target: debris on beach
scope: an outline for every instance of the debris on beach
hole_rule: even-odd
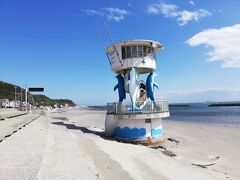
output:
[[[219,162],[220,161],[216,161],[220,159],[220,157],[218,156],[214,157],[209,158],[214,161],[216,162],[204,163],[206,164],[202,163],[192,163],[192,165],[197,166],[202,168],[206,168],[210,166],[212,166]]]
[[[150,148],[155,149],[161,149],[166,150],[167,149],[164,145],[161,145],[157,146],[153,146]]]
[[[209,158],[212,160],[219,160],[221,158],[218,156],[214,157]]]
[[[175,142],[177,144],[181,143],[179,142],[181,141],[174,139],[176,138],[167,138],[168,141]]]
[[[207,167],[212,166],[216,164],[218,162],[214,162],[214,163],[203,164],[197,163],[192,163],[192,165],[197,166],[203,168],[209,168]]]
[[[176,154],[172,151],[165,149],[167,150],[162,151],[163,154],[171,157],[176,157]]]
[[[165,146],[161,145],[160,146],[150,147],[153,149],[160,149],[163,154],[171,157],[176,157],[177,156],[173,151],[167,150],[167,148]]]

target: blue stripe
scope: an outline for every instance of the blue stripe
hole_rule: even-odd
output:
[[[153,129],[151,130],[151,134],[153,137],[156,136],[162,136],[163,134],[163,129],[162,128],[160,129]]]
[[[140,139],[146,137],[146,129],[144,128],[130,128],[126,127],[122,128],[118,127],[116,129],[115,127],[114,134],[113,132],[114,137],[121,139],[131,140],[134,139]]]

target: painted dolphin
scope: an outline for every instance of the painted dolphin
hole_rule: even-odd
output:
[[[131,110],[134,111],[140,111],[140,109],[136,104],[136,99],[138,98],[139,94],[139,84],[137,72],[135,68],[131,68],[129,71],[128,79],[127,84],[131,100],[132,106]]]
[[[117,88],[118,90],[119,98],[119,102],[122,102],[124,98],[125,100],[126,98],[126,97],[124,85],[124,77],[123,79],[122,75],[119,74],[119,75],[116,76],[117,80],[118,78],[118,83],[114,88],[114,92]]]
[[[154,87],[160,88],[158,86],[154,81],[154,79],[157,75],[158,74],[154,73],[151,72],[148,76],[146,81],[147,91],[147,97],[151,99],[151,101],[155,101],[154,94]]]

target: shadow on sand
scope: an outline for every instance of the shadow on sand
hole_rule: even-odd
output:
[[[109,140],[116,141],[116,140],[110,137],[106,137],[105,134],[104,130],[103,132],[102,132],[91,130],[85,127],[79,126],[74,125],[76,124],[69,123],[65,123],[61,121],[57,121],[59,122],[52,122],[52,124],[56,125],[60,125],[64,126],[68,129],[75,130],[80,130],[84,133],[97,135],[98,136],[106,140]]]

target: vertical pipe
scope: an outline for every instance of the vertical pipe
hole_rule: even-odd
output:
[[[111,61],[106,51],[106,49],[104,45],[101,37],[99,31],[97,31],[98,36],[102,47],[108,59],[110,65],[111,67]]]
[[[20,87],[21,88],[20,99],[20,108],[22,112],[22,88]]]
[[[15,97],[14,108],[16,108],[16,99],[17,101],[16,92],[16,86],[14,86],[15,90]]]
[[[114,49],[115,50],[118,57],[119,61],[121,65],[122,67],[123,65],[123,64],[122,60],[121,60],[118,52],[113,41],[107,26],[103,18],[101,18],[102,21],[106,31],[108,35]]]
[[[26,96],[28,96],[27,92],[28,94],[27,86],[25,86],[25,111],[27,111],[27,101],[28,97]]]

